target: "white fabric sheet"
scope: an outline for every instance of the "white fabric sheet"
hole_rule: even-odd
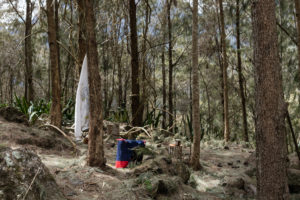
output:
[[[88,75],[87,56],[85,56],[82,67],[78,86],[76,95],[75,114],[75,136],[78,140],[82,135],[82,130],[88,129],[89,125],[89,94]]]

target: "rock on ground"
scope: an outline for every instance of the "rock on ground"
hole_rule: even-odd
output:
[[[66,199],[59,189],[53,177],[37,155],[25,149],[20,149],[12,150],[11,148],[1,147],[0,148],[0,199],[11,200],[22,199],[25,197],[26,200],[64,200]]]
[[[179,161],[175,162],[170,158],[165,156],[158,156],[154,159],[151,159],[144,162],[139,166],[137,166],[133,172],[133,174],[138,175],[139,175],[146,172],[152,172],[156,174],[167,174],[173,176],[178,176],[182,179],[183,183],[187,183],[190,177],[190,172],[187,166],[183,163]]]

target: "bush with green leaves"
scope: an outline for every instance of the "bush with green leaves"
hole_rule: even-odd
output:
[[[121,108],[119,106],[116,112],[115,111],[111,112],[109,118],[106,120],[116,122],[129,123],[129,117],[128,112],[126,108]]]
[[[46,102],[46,100],[42,99],[38,100],[34,102],[26,102],[28,101],[24,98],[26,97],[17,97],[15,94],[15,97],[14,106],[27,116],[30,123],[34,123],[38,117],[42,114],[50,114],[51,102]]]

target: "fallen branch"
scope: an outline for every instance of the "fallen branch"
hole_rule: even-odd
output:
[[[54,129],[60,133],[73,145],[75,151],[76,149],[76,145],[69,136],[64,133],[61,129],[56,126],[50,124],[47,124],[39,126],[39,128],[48,127],[50,127]]]
[[[33,179],[26,192],[24,196],[23,195],[23,200],[25,200],[26,197],[34,182],[38,174],[40,173],[41,167],[39,167]]]
[[[152,137],[150,133],[143,127],[132,127],[131,129],[125,132],[120,132],[121,135],[126,135],[131,134],[137,132],[141,130],[147,134],[147,136],[151,138]]]

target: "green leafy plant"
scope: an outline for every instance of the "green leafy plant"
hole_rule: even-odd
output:
[[[9,104],[2,103],[1,105],[0,103],[0,108],[7,107],[8,105]]]
[[[66,120],[74,121],[75,107],[75,101],[71,98],[70,98],[65,106],[62,110],[63,119]]]
[[[116,112],[111,112],[110,117],[108,119],[109,121],[120,122],[124,122],[128,123],[129,121],[129,117],[128,112],[126,108],[121,108],[119,106]]]
[[[22,113],[26,115],[28,114],[28,110],[30,105],[29,104],[25,98],[26,97],[19,98],[19,97],[15,95],[15,97],[14,106],[19,109]]]
[[[17,97],[15,94],[15,97],[14,106],[27,116],[30,123],[34,123],[38,117],[42,114],[50,114],[51,102],[47,102],[43,99],[41,99],[35,102],[30,102],[29,104],[25,98],[26,97]]]
[[[147,113],[146,118],[143,123],[144,126],[148,125],[152,125],[156,128],[157,128],[160,121],[160,117],[162,116],[162,112],[159,112],[156,116],[155,109],[151,110],[153,111]]]

